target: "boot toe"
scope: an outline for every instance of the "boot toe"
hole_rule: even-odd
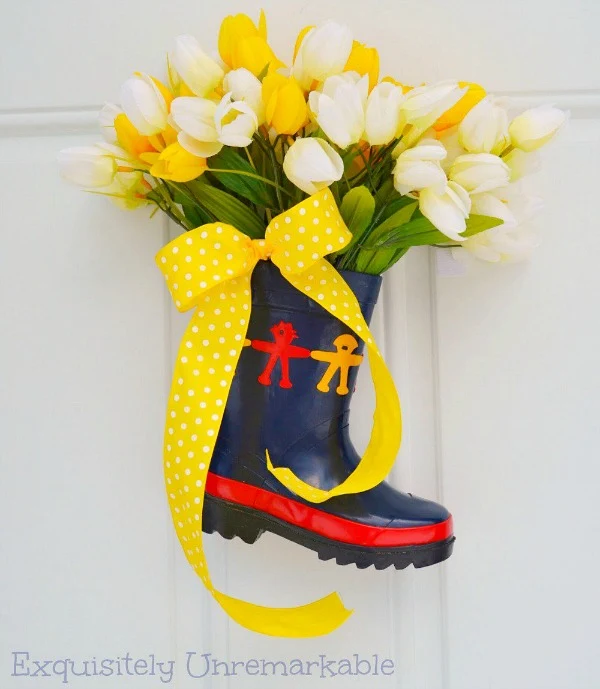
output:
[[[372,544],[375,547],[424,546],[450,541],[453,537],[453,522],[450,513],[440,504],[408,494],[403,494],[402,510],[400,515],[391,519],[387,526],[376,535]]]
[[[402,529],[419,527],[424,526],[431,526],[445,522],[452,517],[445,507],[438,503],[415,496],[411,494],[406,494],[409,499],[403,503],[403,515],[391,519],[386,528],[393,529]]]

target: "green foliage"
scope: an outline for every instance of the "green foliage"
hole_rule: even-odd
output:
[[[215,220],[205,211],[201,207],[187,203],[182,203],[182,210],[186,218],[194,228],[198,227],[204,224],[210,223]]]
[[[380,236],[387,236],[391,233],[398,232],[402,226],[406,225],[411,219],[418,205],[416,201],[411,200],[411,202],[403,204],[399,209],[387,216],[385,220],[374,228],[367,246],[370,247],[378,246],[377,241]]]
[[[379,275],[386,271],[406,253],[409,249],[379,249],[373,251],[365,250],[361,250],[357,257],[355,266],[352,270],[374,275]]]
[[[274,196],[266,183],[258,178],[253,167],[232,148],[224,146],[220,153],[208,159],[209,169],[216,180],[229,190],[259,206],[270,208],[275,208]],[[213,169],[232,170],[236,173],[229,174],[221,172],[213,172]]]
[[[285,135],[270,138],[258,132],[246,149],[225,147],[216,155],[209,158],[207,173],[185,184],[160,179],[147,197],[177,223],[187,230],[216,221],[230,224],[254,240],[263,237],[271,219],[308,196],[287,178],[283,171],[283,160],[294,139]],[[428,245],[448,245],[451,241],[420,213],[418,200],[409,196],[402,196],[395,190],[392,175],[395,141],[383,147],[373,147],[369,150],[355,146],[339,151],[344,163],[344,178],[331,184],[330,189],[339,207],[341,216],[352,235],[349,245],[327,257],[337,268],[379,275],[386,271],[412,247]],[[484,216],[473,215],[468,218],[466,230],[461,236],[467,238],[501,224],[501,219]],[[320,130],[309,135],[325,136]],[[303,130],[298,136],[307,136]]]
[[[197,201],[219,221],[232,225],[252,238],[264,238],[265,224],[248,206],[234,196],[217,188],[212,186],[201,177],[193,182],[187,183]]]
[[[352,234],[352,241],[340,252],[335,255],[344,253],[358,241],[370,224],[375,210],[375,199],[365,186],[358,186],[348,191],[343,198],[340,207],[340,213],[346,225]]]
[[[407,249],[411,247],[436,244],[444,244],[449,242],[448,238],[443,234],[426,218],[419,213],[415,219],[400,226],[387,229],[375,236],[366,244],[365,248],[372,250],[399,249]],[[462,237],[469,237],[502,224],[502,219],[487,216],[471,215],[467,221],[467,228]]]
[[[399,259],[397,248],[380,248],[370,249],[375,246],[379,237],[386,236],[391,232],[396,232],[410,221],[418,205],[415,200],[402,197],[393,204],[390,204],[380,216],[386,218],[378,225],[373,228],[368,241],[364,244],[360,244],[360,250],[357,255],[354,270],[371,274],[381,274]]]

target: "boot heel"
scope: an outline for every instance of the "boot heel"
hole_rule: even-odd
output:
[[[202,526],[205,533],[218,533],[223,537],[230,540],[236,536],[248,544],[252,544],[257,541],[264,531],[257,519],[239,509],[234,505],[225,501],[207,494],[205,498],[203,513],[203,522]]]

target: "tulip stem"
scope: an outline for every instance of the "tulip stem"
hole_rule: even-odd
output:
[[[340,269],[347,269],[351,270],[355,268],[355,261],[361,251],[360,242],[356,242],[348,251],[346,254],[343,254],[342,259],[339,265]],[[371,220],[371,222],[360,239],[362,243],[367,239],[378,224],[390,201],[384,203]]]
[[[169,195],[163,188],[161,184],[158,184],[152,191],[147,194],[146,198],[154,202],[168,217],[187,231],[192,228],[187,221],[184,215],[177,209]]]
[[[281,190],[283,189],[279,184],[279,174],[277,162],[274,149],[271,147],[269,147],[269,158],[270,158],[276,182],[274,185],[276,190],[277,199],[282,213],[284,210],[283,200],[281,194]]]
[[[350,189],[352,188],[345,171],[343,173],[343,178],[348,188],[348,191],[352,190]]]
[[[359,145],[357,145],[358,152],[364,164],[372,191],[375,193],[376,191],[375,185],[373,179],[369,162],[363,152]]]
[[[250,164],[254,169],[255,170],[257,169],[252,157],[250,153],[249,147],[245,147],[245,151],[249,162]]]

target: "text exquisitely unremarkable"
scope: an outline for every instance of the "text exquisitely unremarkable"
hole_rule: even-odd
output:
[[[332,658],[324,654],[309,659],[303,658],[277,659],[273,658],[220,659],[211,653],[202,653],[198,651],[187,651],[179,663],[173,659],[160,659],[153,653],[137,657],[128,652],[114,657],[94,657],[86,659],[37,657],[28,651],[13,651],[11,655],[11,676],[38,679],[51,677],[60,678],[63,684],[67,684],[83,678],[142,676],[158,679],[164,684],[171,684],[178,670],[189,677],[200,679],[212,676],[272,676],[285,677],[308,676],[323,679],[339,676],[387,676],[395,674],[395,664],[393,660],[376,654],[362,656],[356,653],[340,658]]]

